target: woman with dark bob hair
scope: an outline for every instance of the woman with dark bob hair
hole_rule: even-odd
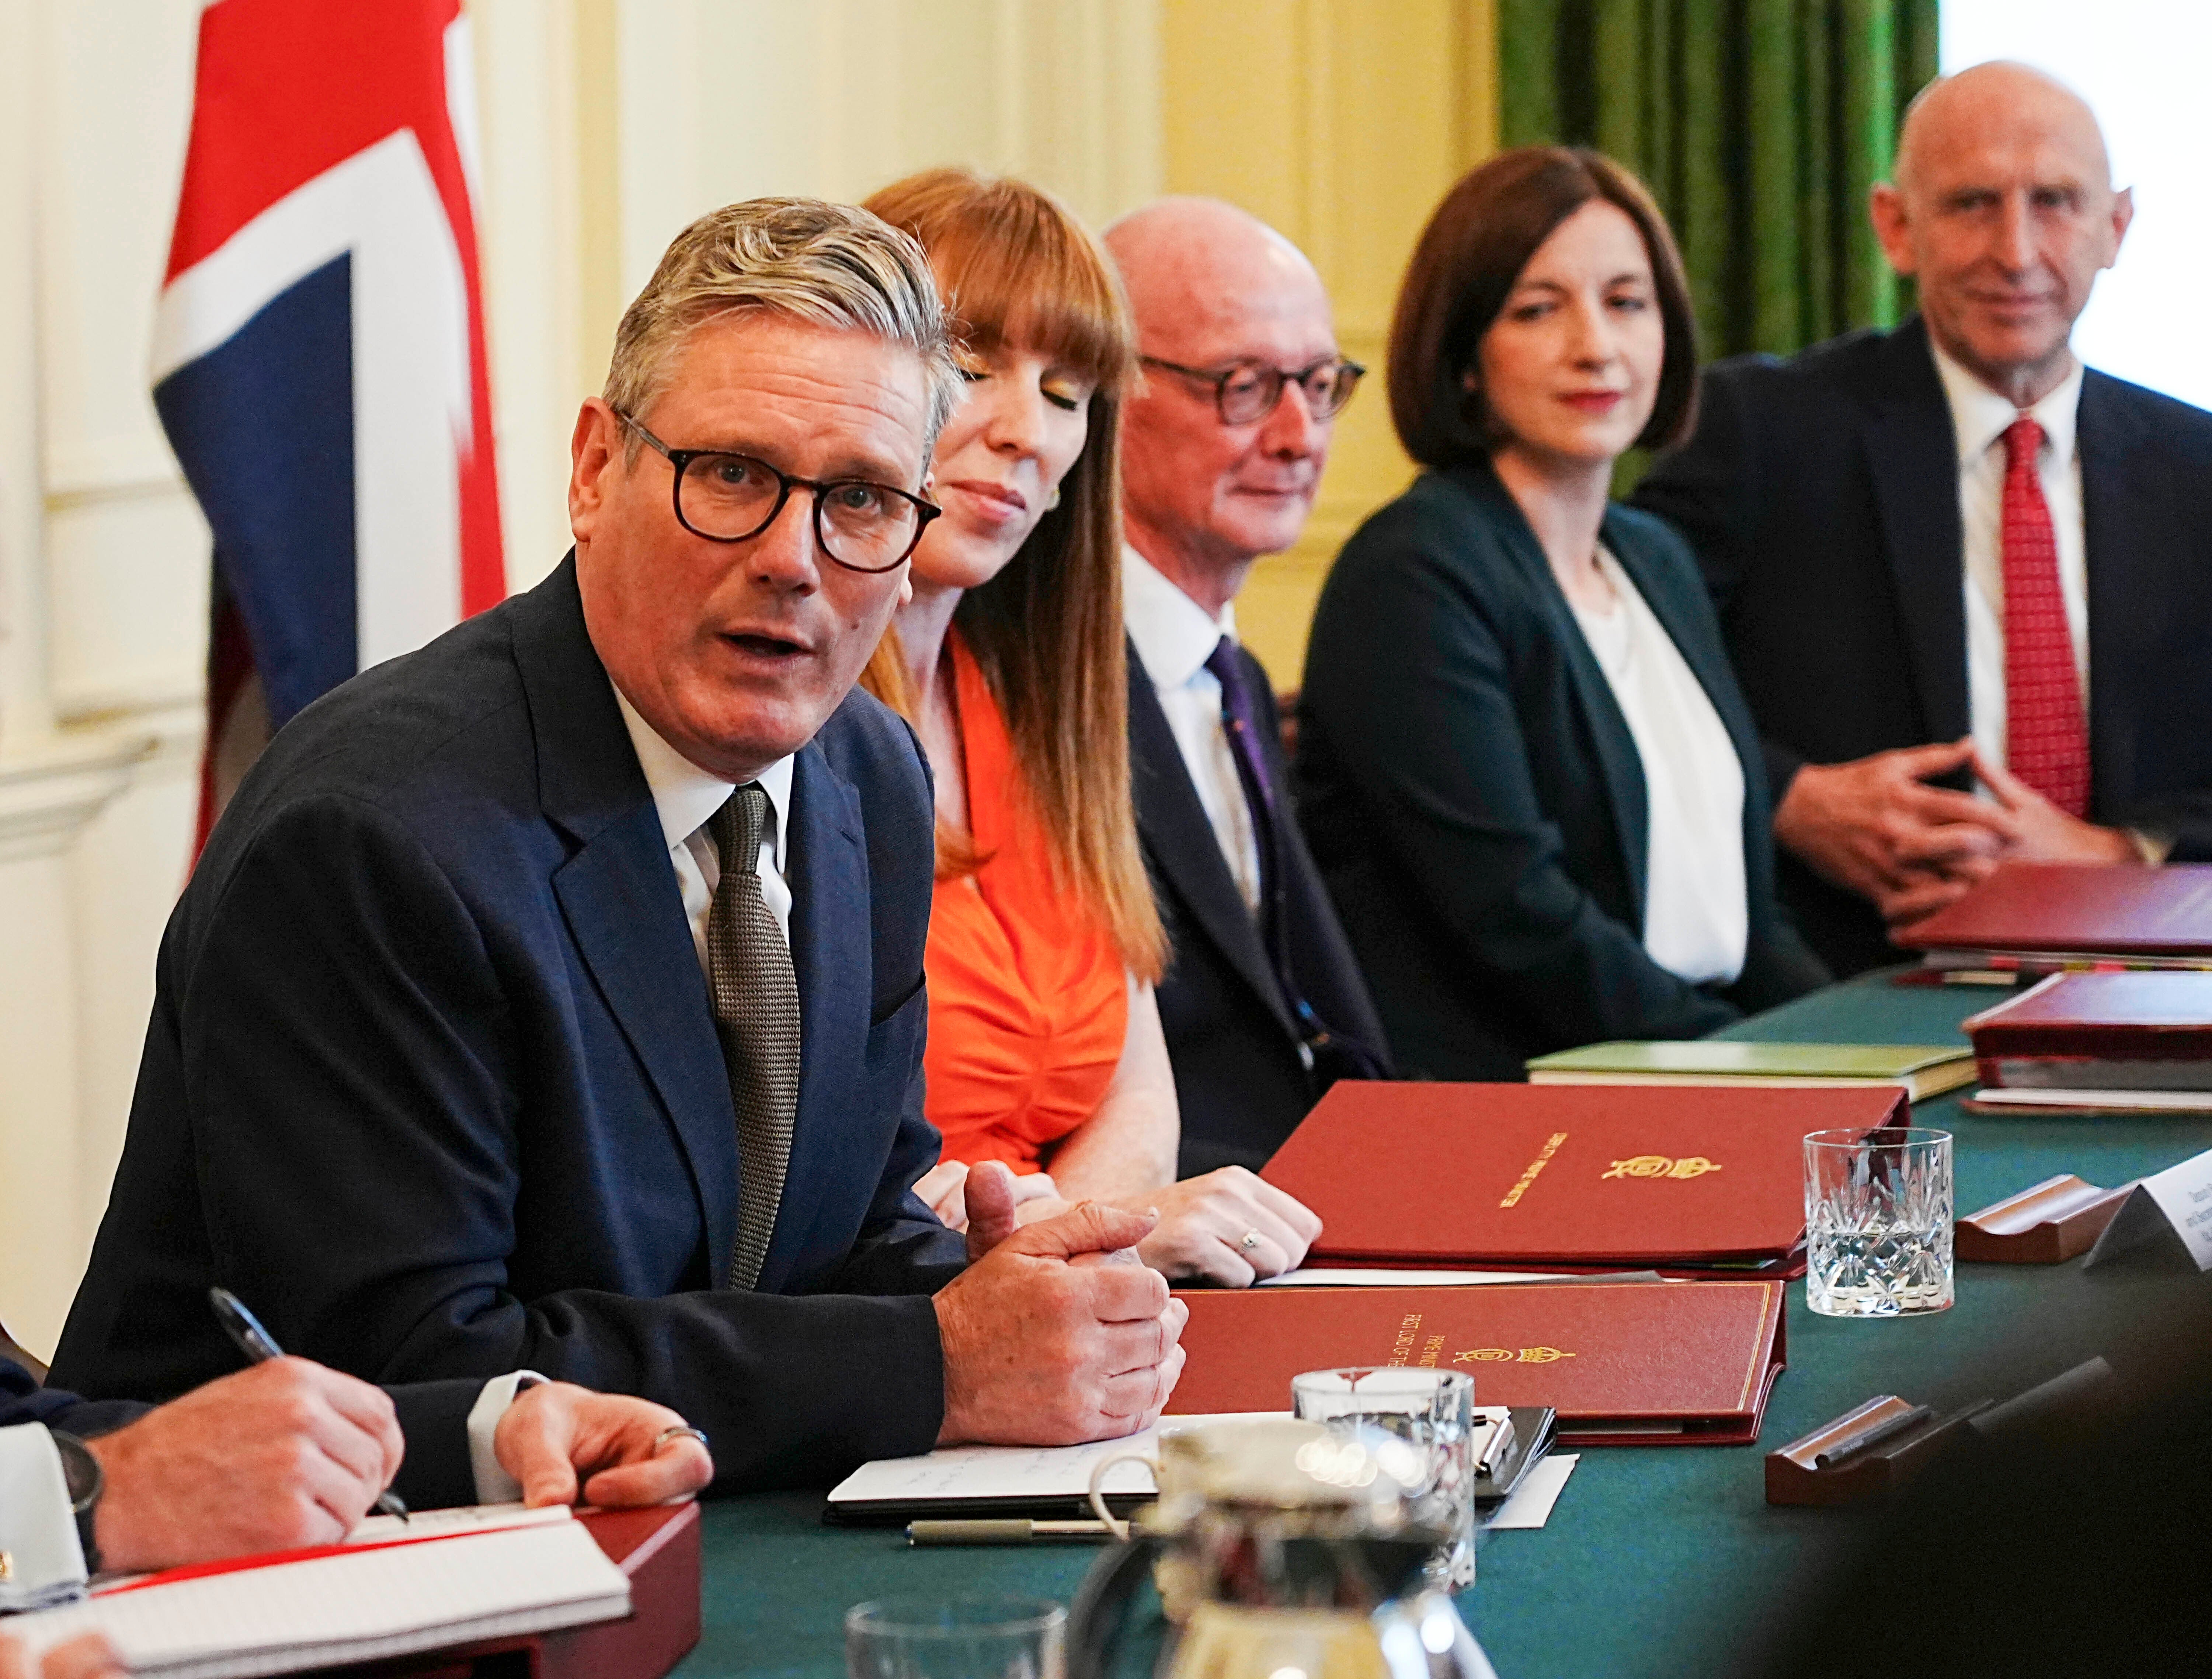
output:
[[[1589,150],[1532,147],[1495,157],[1457,183],[1424,231],[1396,306],[1389,347],[1389,397],[1398,436],[1425,470],[1407,493],[1369,518],[1343,550],[1320,600],[1305,665],[1297,774],[1303,824],[1368,977],[1401,1064],[1413,1076],[1517,1079],[1528,1058],[1594,1040],[1693,1038],[1820,985],[1827,975],[1775,906],[1768,796],[1755,733],[1691,551],[1668,525],[1607,499],[1615,460],[1632,446],[1668,447],[1688,433],[1696,395],[1693,318],[1677,249],[1646,188],[1617,164]]]

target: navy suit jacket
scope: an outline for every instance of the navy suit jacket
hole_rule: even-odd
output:
[[[1632,500],[1680,527],[1696,549],[1717,605],[1729,651],[1759,728],[1771,790],[1778,803],[1798,767],[1963,736],[1970,724],[1956,439],[1924,325],[1916,318],[1892,333],[1856,332],[1782,361],[1761,355],[1718,362],[1705,373],[1696,434],[1642,482]],[[2175,840],[2175,860],[2212,861],[2212,415],[2091,370],[2085,374],[2077,421],[2087,570],[2092,820],[2156,831]],[[1839,973],[1899,960],[1871,905],[1820,879],[1785,852],[1778,884],[1809,940]]]
[[[939,1147],[922,1114],[923,955],[933,876],[932,792],[912,732],[873,700],[855,693],[798,756],[786,861],[805,1042],[796,1123],[780,1212],[757,1293],[726,1290],[742,1165],[709,1000],[653,804],[583,620],[572,559],[539,587],[344,685],[282,730],[220,822],[162,940],[153,1016],[112,1199],[55,1361],[54,1379],[93,1397],[169,1397],[236,1367],[204,1300],[212,1282],[237,1290],[287,1349],[381,1383],[495,1375],[518,1367],[666,1403],[711,1434],[721,1482],[743,1488],[821,1480],[868,1458],[927,1450],[941,1424],[942,1361],[930,1294],[958,1271],[965,1249],[909,1191]]]
[[[1182,1114],[1178,1175],[1188,1178],[1229,1164],[1260,1169],[1319,1099],[1322,1081],[1300,1053],[1301,1040],[1256,922],[1237,888],[1141,658],[1133,645],[1128,649],[1130,743],[1135,813],[1143,852],[1171,943],[1170,965],[1157,991]],[[1381,1026],[1321,879],[1290,812],[1290,784],[1271,682],[1258,661],[1240,647],[1247,688],[1259,710],[1259,740],[1285,816],[1279,839],[1281,899],[1291,978],[1327,1030],[1356,1040],[1388,1069],[1388,1052]]]
[[[412,1384],[390,1390],[406,1440],[406,1454],[394,1488],[411,1507],[431,1508],[475,1502],[475,1488],[466,1434],[466,1418],[483,1387],[477,1380]],[[137,1420],[153,1407],[131,1400],[87,1401],[73,1392],[40,1385],[24,1366],[0,1355],[0,1428],[35,1422],[84,1438],[105,1434]]]
[[[1423,474],[1406,494],[1368,518],[1342,551],[1319,601],[1305,666],[1297,770],[1306,835],[1359,958],[1400,1064],[1410,1077],[1517,1080],[1528,1057],[1598,1040],[1696,1037],[1812,988],[1827,977],[1773,902],[1770,816],[1753,726],[1729,670],[1693,558],[1660,521],[1616,506],[1607,512],[1601,535],[1705,689],[1746,765],[1742,826],[1748,934],[1741,974],[1728,987],[1692,985],[1652,961],[1643,947],[1648,816],[1642,761],[1625,718],[1525,518],[1486,463]]]

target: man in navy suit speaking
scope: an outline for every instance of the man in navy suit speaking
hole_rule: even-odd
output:
[[[791,1485],[952,1440],[1060,1443],[1130,1434],[1156,1416],[1181,1368],[1182,1306],[1128,1254],[1152,1220],[1091,1205],[1016,1230],[1006,1174],[970,1180],[965,1244],[909,1193],[939,1145],[922,1115],[923,954],[934,863],[930,779],[912,732],[853,684],[906,589],[906,560],[933,510],[922,496],[934,435],[960,391],[939,302],[920,249],[864,212],[799,200],[760,200],[713,213],[680,234],[621,324],[605,394],[584,404],[573,442],[572,555],[541,586],[346,684],[285,727],[227,810],[167,931],[129,1135],[109,1209],[55,1362],[55,1379],[92,1397],[175,1395],[232,1367],[204,1290],[234,1288],[291,1351],[386,1384],[525,1370],[668,1404],[713,1436],[721,1486]]]

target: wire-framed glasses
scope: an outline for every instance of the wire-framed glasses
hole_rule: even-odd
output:
[[[889,485],[856,478],[821,481],[793,476],[757,458],[736,452],[670,448],[634,418],[616,409],[617,417],[672,465],[672,507],[683,528],[712,542],[738,542],[757,536],[776,519],[795,488],[811,492],[815,533],[823,552],[837,565],[858,573],[878,573],[893,569],[910,556],[928,524],[943,509],[920,496]]]
[[[1273,412],[1289,382],[1303,387],[1310,412],[1316,421],[1331,419],[1345,407],[1367,369],[1360,363],[1340,357],[1319,361],[1301,370],[1284,370],[1257,361],[1241,361],[1224,367],[1200,369],[1143,355],[1140,361],[1212,386],[1217,410],[1224,424],[1252,424]]]

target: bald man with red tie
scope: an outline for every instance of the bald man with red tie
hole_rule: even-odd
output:
[[[2096,118],[2070,90],[2025,66],[1992,63],[1935,82],[1907,112],[1893,182],[1875,189],[1872,220],[1893,267],[1917,282],[1921,313],[1893,333],[1853,333],[1785,361],[1746,357],[1707,370],[1696,435],[1647,479],[1634,500],[1679,524],[1696,546],[1719,604],[1729,652],[1760,727],[1776,812],[1780,888],[1811,943],[1839,974],[1899,960],[1887,935],[1958,897],[2003,858],[2134,864],[2212,857],[2212,415],[2083,367],[2069,338],[2097,274],[2116,261],[2134,206],[2115,189]]]

